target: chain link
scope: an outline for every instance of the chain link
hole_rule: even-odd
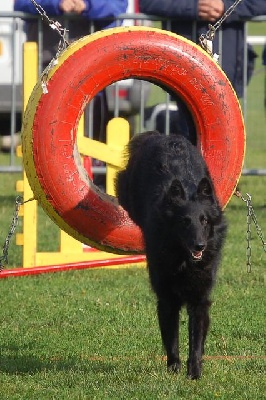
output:
[[[258,223],[257,219],[252,203],[252,198],[250,194],[246,193],[247,197],[248,198],[244,198],[240,191],[236,189],[235,194],[236,196],[246,203],[247,209],[247,234],[246,232],[247,246],[246,252],[247,258],[247,272],[250,273],[251,271],[251,222],[253,221],[255,225],[257,234],[261,241],[264,252],[266,252],[266,244],[262,230]]]
[[[10,227],[3,246],[2,255],[0,258],[0,273],[3,269],[5,264],[8,264],[8,254],[10,243],[10,241],[15,232],[16,228],[18,224],[20,206],[30,201],[34,200],[34,198],[32,198],[24,202],[22,197],[21,196],[17,196],[15,200],[15,208],[12,219]]]
[[[15,209],[10,227],[4,243],[3,250],[3,254],[0,258],[0,272],[4,267],[4,263],[8,264],[8,252],[10,244],[10,241],[14,233],[18,223],[18,216],[20,207],[23,203],[23,200],[21,196],[18,196],[15,201]]]
[[[253,207],[251,205],[251,216],[256,228],[257,234],[260,239],[262,243],[262,246],[265,253],[266,251],[266,242],[265,242],[263,233],[261,228],[258,223]]]
[[[212,47],[213,49],[212,43],[214,39],[216,32],[221,26],[222,24],[231,14],[242,0],[236,0],[225,12],[219,20],[213,25],[209,24],[208,26],[208,30],[206,34],[202,34],[199,39],[200,44],[203,49],[218,62],[219,56],[220,55],[214,54],[213,55]]]
[[[251,206],[251,197],[247,192],[247,199],[244,199],[241,195],[242,200],[246,202],[247,210],[247,233],[246,237],[247,241],[247,248],[246,252],[247,256],[247,272],[250,273],[251,271]]]
[[[67,30],[64,28],[62,26],[59,22],[54,20],[50,18],[49,17],[45,11],[35,0],[31,0],[31,1],[35,7],[37,12],[39,13],[43,20],[45,20],[51,28],[52,29],[58,32],[59,36],[63,39],[66,45],[70,45],[69,44],[65,37],[66,35]]]
[[[52,19],[47,15],[45,11],[35,0],[31,0],[36,9],[36,10],[44,21],[47,22],[50,27],[58,33],[61,39],[60,40],[58,44],[58,48],[55,56],[50,62],[43,73],[41,79],[41,83],[42,89],[44,94],[48,93],[47,82],[49,72],[58,62],[58,58],[62,51],[66,49],[69,45],[69,43],[66,38],[68,30],[62,26],[59,22]]]
[[[211,35],[215,34],[216,31],[220,28],[222,24],[231,14],[236,8],[238,5],[242,0],[236,0],[225,12],[221,18],[212,26],[212,30]]]

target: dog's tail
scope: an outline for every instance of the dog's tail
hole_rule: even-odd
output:
[[[163,134],[157,131],[149,131],[142,133],[135,136],[131,139],[127,146],[127,151],[129,156],[130,154],[131,159],[135,160],[137,157],[138,153],[142,150],[145,145],[146,141],[150,139],[151,136],[163,136]]]
[[[126,147],[125,152],[125,157],[128,161],[127,167],[123,170],[118,172],[116,176],[115,183],[115,192],[118,199],[120,205],[131,215],[130,204],[130,198],[129,194],[130,188],[130,172],[132,165],[139,162],[139,155],[138,157],[139,152],[143,150],[143,147],[150,136],[155,135],[162,135],[156,131],[149,131],[135,136],[131,139]]]
[[[128,173],[126,169],[121,171],[116,175],[115,184],[115,192],[118,199],[120,205],[126,210],[128,210],[129,205],[128,192]]]

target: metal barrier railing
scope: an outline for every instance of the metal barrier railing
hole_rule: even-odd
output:
[[[29,18],[38,20],[38,39],[39,73],[42,73],[43,41],[43,22],[41,18],[18,12],[6,13],[0,11],[0,120],[8,117],[8,123],[0,124],[0,135],[9,137],[9,146],[2,146],[2,150],[6,150],[6,154],[0,154],[0,172],[17,172],[23,170],[16,156],[17,133],[20,129],[21,118],[22,64],[22,43],[26,38],[23,29],[23,19]],[[129,120],[132,134],[151,128],[151,122],[147,116],[147,106],[152,107],[154,117],[156,104],[166,104],[165,123],[165,130],[169,132],[171,106],[170,95],[159,88],[146,82],[131,79],[113,85],[106,89],[107,102],[109,107],[110,116],[123,116]],[[250,98],[263,98],[265,68],[261,67],[255,70],[255,80],[262,83],[258,84],[251,84],[247,88],[246,73],[243,77],[244,83],[244,95],[241,101],[243,112],[247,127],[247,136],[252,138],[252,142],[258,140],[264,140],[259,146],[265,148],[265,136],[264,128],[265,124],[257,125],[257,118],[253,121],[249,108]],[[149,23],[160,25],[161,19],[141,14],[123,14],[116,20],[119,25],[122,18],[125,25],[137,24],[141,25]],[[266,36],[249,36],[249,24],[245,23],[245,42],[253,44],[260,52],[266,41]],[[243,174],[259,174],[266,175],[266,163],[255,166],[250,160],[243,170]],[[93,137],[93,104],[88,106],[88,118],[87,135]],[[88,34],[95,31],[95,22],[91,20],[88,26]],[[266,16],[254,18],[253,22],[266,22]],[[64,27],[68,28],[69,17],[65,17],[61,22]],[[244,71],[247,67],[247,53],[245,45],[244,55]],[[9,75],[4,74],[5,63],[8,63]],[[222,44],[222,35],[218,30],[220,49]],[[261,108],[261,119],[265,118],[263,106]],[[171,20],[167,20],[167,26],[170,30]],[[258,88],[262,91],[258,96],[256,92]],[[5,126],[5,131],[1,133],[1,126]],[[194,37],[195,41],[199,38]]]

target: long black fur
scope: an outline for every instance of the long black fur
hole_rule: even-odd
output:
[[[126,168],[117,174],[116,191],[120,203],[135,223],[141,228],[144,238],[150,281],[157,298],[157,312],[162,339],[167,355],[167,365],[170,371],[178,372],[181,367],[179,352],[179,313],[182,306],[186,304],[189,317],[189,354],[187,364],[188,377],[195,379],[200,377],[204,345],[209,325],[210,294],[214,283],[226,231],[226,225],[221,208],[216,197],[212,181],[205,162],[197,148],[181,135],[166,136],[155,132],[149,132],[134,137],[128,145],[129,159]]]

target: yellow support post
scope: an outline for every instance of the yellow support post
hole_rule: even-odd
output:
[[[115,195],[114,180],[116,175],[118,171],[121,167],[123,163],[123,150],[125,146],[129,140],[129,132],[130,130],[128,121],[122,118],[114,118],[108,123],[107,130],[107,145],[111,153],[116,155],[116,159],[112,162],[109,161],[109,164],[107,165],[106,182],[106,189],[107,193],[114,196]]]
[[[33,201],[23,205],[21,208],[20,215],[23,215],[23,233],[16,236],[16,243],[23,246],[23,266],[26,267],[35,265],[35,258],[37,250],[37,201]],[[33,42],[24,42],[23,73],[23,108],[24,112],[32,91],[38,79],[38,67],[37,44]],[[22,190],[23,192],[24,201],[33,197],[33,194],[29,185],[25,172],[23,172],[23,182],[17,182],[17,189]]]

